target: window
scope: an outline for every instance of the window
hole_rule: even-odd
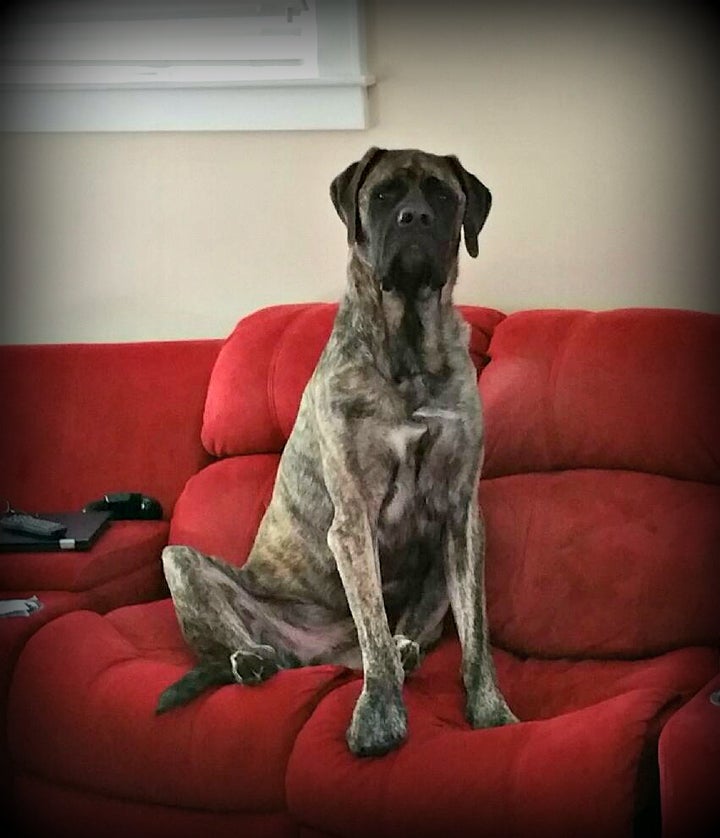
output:
[[[362,128],[366,126],[366,91],[372,80],[365,74],[362,23],[359,0],[299,0],[295,2],[244,2],[237,0],[129,0],[99,3],[95,0],[67,2],[31,2],[22,7],[0,35],[0,81],[2,85],[2,125],[5,130],[70,131],[237,130]]]

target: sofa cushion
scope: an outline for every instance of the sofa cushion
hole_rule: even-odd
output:
[[[125,607],[104,616],[85,611],[69,614],[42,628],[28,643],[17,665],[9,701],[9,737],[12,756],[22,771],[73,788],[136,802],[226,811],[269,812],[284,810],[286,764],[296,737],[322,696],[348,676],[343,669],[327,666],[285,671],[258,687],[246,688],[234,685],[208,691],[192,703],[157,718],[153,713],[160,692],[185,672],[194,662],[179,631],[171,600],[167,599],[148,604]]]
[[[0,590],[28,590],[36,593],[47,590],[90,591],[114,580],[129,576],[144,566],[154,566],[158,580],[160,576],[160,554],[167,541],[169,523],[165,521],[113,521],[88,551],[69,551],[31,552],[3,554],[0,564]],[[147,598],[158,595],[159,589],[157,584],[147,592]]]
[[[249,453],[280,452],[291,429],[302,392],[314,368],[331,331],[337,306],[330,304],[300,304],[269,307],[252,314],[240,321],[221,349],[214,367],[207,391],[202,430],[202,441],[208,452],[218,457]]]
[[[480,481],[480,497],[487,530],[486,572],[489,619],[494,643],[515,653],[540,656],[641,657],[688,645],[720,645],[720,560],[720,486],[630,471],[595,469],[579,469],[514,475]]]
[[[720,325],[720,318],[704,313],[657,309],[651,310],[621,310],[595,313],[580,311],[532,311],[509,315],[494,331],[490,351],[492,360],[482,376],[481,385],[486,421],[486,458],[484,472],[486,477],[529,472],[576,468],[597,468],[634,470],[699,481],[720,483]]]
[[[488,530],[487,566],[489,615],[496,644],[527,655],[641,656],[695,643],[720,643],[720,612],[716,605],[720,581],[717,546],[720,542],[720,389],[720,319],[709,314],[667,310],[622,310],[596,313],[576,311],[532,311],[509,315],[494,331],[490,348],[491,361],[479,382],[485,410],[486,453],[481,494]]]
[[[261,519],[270,500],[280,456],[276,454],[258,454],[219,460],[196,474],[189,480],[177,502],[170,532],[170,543],[187,545],[234,563],[241,563],[246,559],[254,540]]]
[[[720,674],[718,674],[664,725],[659,744],[660,780],[662,799],[663,838],[683,838],[690,835],[720,835],[720,803],[718,799],[718,779],[720,772]]]
[[[302,393],[315,367],[331,331],[338,305],[317,303],[269,307],[241,320],[220,351],[208,388],[201,439],[208,451],[217,457],[253,453],[280,452],[292,429]],[[471,325],[470,350],[478,370],[483,365],[489,340],[495,327],[504,316],[495,310],[476,307],[460,307],[461,312]]]
[[[284,812],[238,814],[234,811],[210,810],[179,806],[160,806],[73,788],[46,781],[35,775],[17,772],[13,782],[13,795],[17,808],[22,812],[21,825],[16,833],[6,833],[18,837],[51,836],[56,838],[109,838],[196,838],[209,835],[213,838],[298,838],[298,825]]]
[[[404,691],[409,717],[409,736],[405,744],[382,759],[358,760],[346,749],[345,732],[362,683],[358,680],[339,688],[323,700],[297,739],[289,765],[287,786],[289,811],[301,822],[328,834],[339,836],[435,836],[447,834],[468,835],[558,835],[615,836],[630,835],[636,804],[636,779],[647,740],[654,737],[666,706],[694,691],[717,664],[712,649],[685,649],[654,660],[630,662],[525,661],[500,652],[496,656],[499,679],[510,704],[524,721],[519,725],[480,731],[470,731],[463,717],[463,696],[458,677],[460,654],[456,640],[446,640],[428,656],[421,668],[407,679]]]
[[[4,721],[0,728],[0,809],[4,814],[8,811],[12,786],[13,768],[8,751],[6,717],[7,719],[7,702],[12,677],[17,660],[28,639],[42,626],[59,616],[75,609],[85,607],[85,594],[62,591],[44,591],[41,599],[42,607],[26,617],[0,618],[0,720]],[[3,592],[3,598],[13,599],[17,596],[25,596],[28,592]]]

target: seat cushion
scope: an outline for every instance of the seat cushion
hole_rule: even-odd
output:
[[[34,775],[19,773],[13,779],[13,795],[16,808],[21,813],[21,822],[16,832],[4,833],[19,837],[52,836],[56,838],[123,838],[198,838],[203,835],[221,838],[298,838],[298,828],[287,813],[242,813],[218,810],[213,811],[179,806],[160,806],[99,794],[46,781]]]
[[[65,615],[39,631],[27,645],[17,665],[8,705],[10,750],[21,772],[79,790],[135,802],[202,809],[264,813],[284,810],[286,764],[297,735],[322,697],[349,676],[344,669],[324,666],[283,672],[264,684],[251,688],[233,685],[209,691],[190,704],[157,718],[153,712],[160,692],[187,671],[194,662],[179,632],[171,600],[121,608],[104,616],[85,611]]]
[[[338,836],[436,836],[451,833],[459,835],[594,836],[631,835],[638,768],[648,739],[653,740],[666,707],[694,691],[716,664],[716,653],[702,648],[682,650],[648,661],[584,662],[523,660],[498,651],[496,661],[502,689],[523,723],[484,731],[470,731],[463,717],[464,698],[459,681],[460,650],[456,640],[447,638],[407,680],[404,691],[409,717],[409,738],[401,748],[382,759],[358,760],[348,752],[344,735],[362,684],[358,679],[326,696],[298,737],[289,765],[287,789],[290,811],[299,821],[319,831]]]
[[[83,595],[64,591],[44,591],[40,599],[42,607],[26,617],[8,617],[0,619],[0,716],[4,717],[5,700],[9,690],[14,666],[19,655],[27,641],[39,628],[60,615],[85,606]],[[9,599],[28,595],[28,592],[3,592],[2,599]],[[0,732],[0,752],[4,751],[5,729]]]

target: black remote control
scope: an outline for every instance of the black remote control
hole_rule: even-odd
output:
[[[59,538],[66,532],[67,528],[63,524],[22,513],[11,513],[0,518],[0,525],[3,529],[27,535],[48,538]]]

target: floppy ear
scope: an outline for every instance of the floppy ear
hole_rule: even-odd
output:
[[[357,199],[360,188],[371,168],[385,150],[375,147],[371,147],[360,160],[350,165],[332,181],[330,188],[330,196],[338,214],[347,227],[347,233],[348,245],[351,246],[359,241],[360,231],[360,225]]]
[[[478,254],[478,236],[486,220],[490,210],[492,199],[490,191],[472,174],[466,171],[456,156],[450,155],[445,158],[450,164],[462,187],[465,194],[466,202],[463,223],[463,230],[466,249],[471,257],[475,258]]]

